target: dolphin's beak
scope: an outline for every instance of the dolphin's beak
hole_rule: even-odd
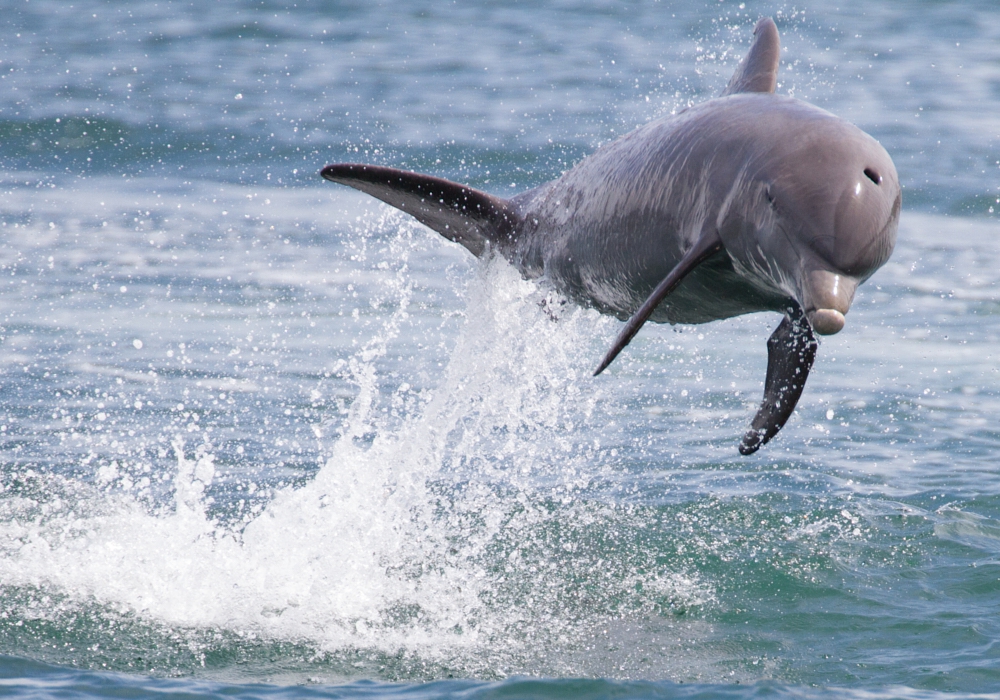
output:
[[[845,315],[841,312],[835,309],[829,309],[823,308],[809,312],[808,317],[811,324],[816,332],[822,335],[831,335],[837,333],[842,329],[846,322]]]
[[[849,309],[858,284],[857,280],[848,276],[824,270],[813,270],[806,274],[803,304],[809,321],[816,333],[823,335],[831,335],[840,331],[845,326],[845,315]]]

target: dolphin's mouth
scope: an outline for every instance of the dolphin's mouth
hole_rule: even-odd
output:
[[[823,309],[817,309],[807,312],[808,319],[815,332],[821,335],[832,335],[837,333],[844,327],[846,320],[844,314],[838,310],[825,308]]]
[[[815,332],[821,335],[833,335],[842,330],[846,322],[845,316],[850,308],[858,282],[852,277],[822,269],[818,270],[814,269],[805,276],[803,307],[809,322]]]

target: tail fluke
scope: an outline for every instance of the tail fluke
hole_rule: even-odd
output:
[[[334,164],[323,169],[321,173],[325,179],[353,187],[405,212],[450,240],[460,243],[476,256],[482,255],[490,244],[502,246],[510,241],[514,234],[517,216],[506,200],[444,179],[386,167],[360,164]]]

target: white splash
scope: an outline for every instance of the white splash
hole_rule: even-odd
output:
[[[340,368],[357,390],[339,425],[317,425],[317,432],[333,434],[321,467],[307,484],[278,489],[262,509],[233,524],[213,514],[212,485],[218,474],[209,443],[187,446],[179,433],[169,436],[176,461],[171,499],[153,507],[124,490],[118,471],[90,485],[61,477],[22,473],[5,475],[7,490],[34,494],[0,498],[0,582],[7,587],[37,587],[59,593],[77,606],[95,603],[170,627],[223,630],[265,638],[301,641],[325,652],[355,647],[417,654],[432,660],[489,655],[489,664],[528,670],[549,641],[571,646],[591,632],[596,618],[621,615],[621,599],[633,610],[668,600],[699,606],[712,598],[710,589],[682,572],[661,569],[640,575],[627,571],[627,561],[600,573],[606,596],[595,611],[580,612],[570,592],[598,555],[577,552],[576,533],[617,525],[630,528],[628,512],[580,496],[609,468],[588,427],[611,402],[598,383],[586,382],[599,336],[611,334],[611,321],[595,312],[565,305],[498,259],[482,266],[468,286],[464,323],[452,349],[427,348],[442,355],[440,374],[417,392],[408,381],[385,380],[386,353],[407,322],[413,292],[406,263],[413,229],[398,225],[400,232],[387,246],[393,269],[386,271],[381,292],[391,307],[370,337]],[[638,583],[646,584],[649,601],[633,601]],[[555,539],[548,530],[557,525],[565,532]]]

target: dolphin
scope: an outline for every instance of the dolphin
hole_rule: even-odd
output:
[[[852,124],[800,100],[774,94],[780,55],[778,29],[769,17],[757,22],[752,47],[719,97],[654,120],[597,150],[556,180],[506,200],[444,179],[380,166],[350,163],[329,165],[320,173],[328,180],[357,188],[399,209],[480,257],[499,253],[530,279],[542,278],[570,299],[628,321],[594,374],[600,374],[627,345],[646,321],[697,324],[754,312],[773,311],[784,316],[767,342],[768,358],[763,401],[739,445],[739,453],[749,456],[775,436],[793,412],[818,351],[817,336],[840,332],[858,286],[887,261],[894,247],[901,205],[901,190],[893,160],[876,140]]]

